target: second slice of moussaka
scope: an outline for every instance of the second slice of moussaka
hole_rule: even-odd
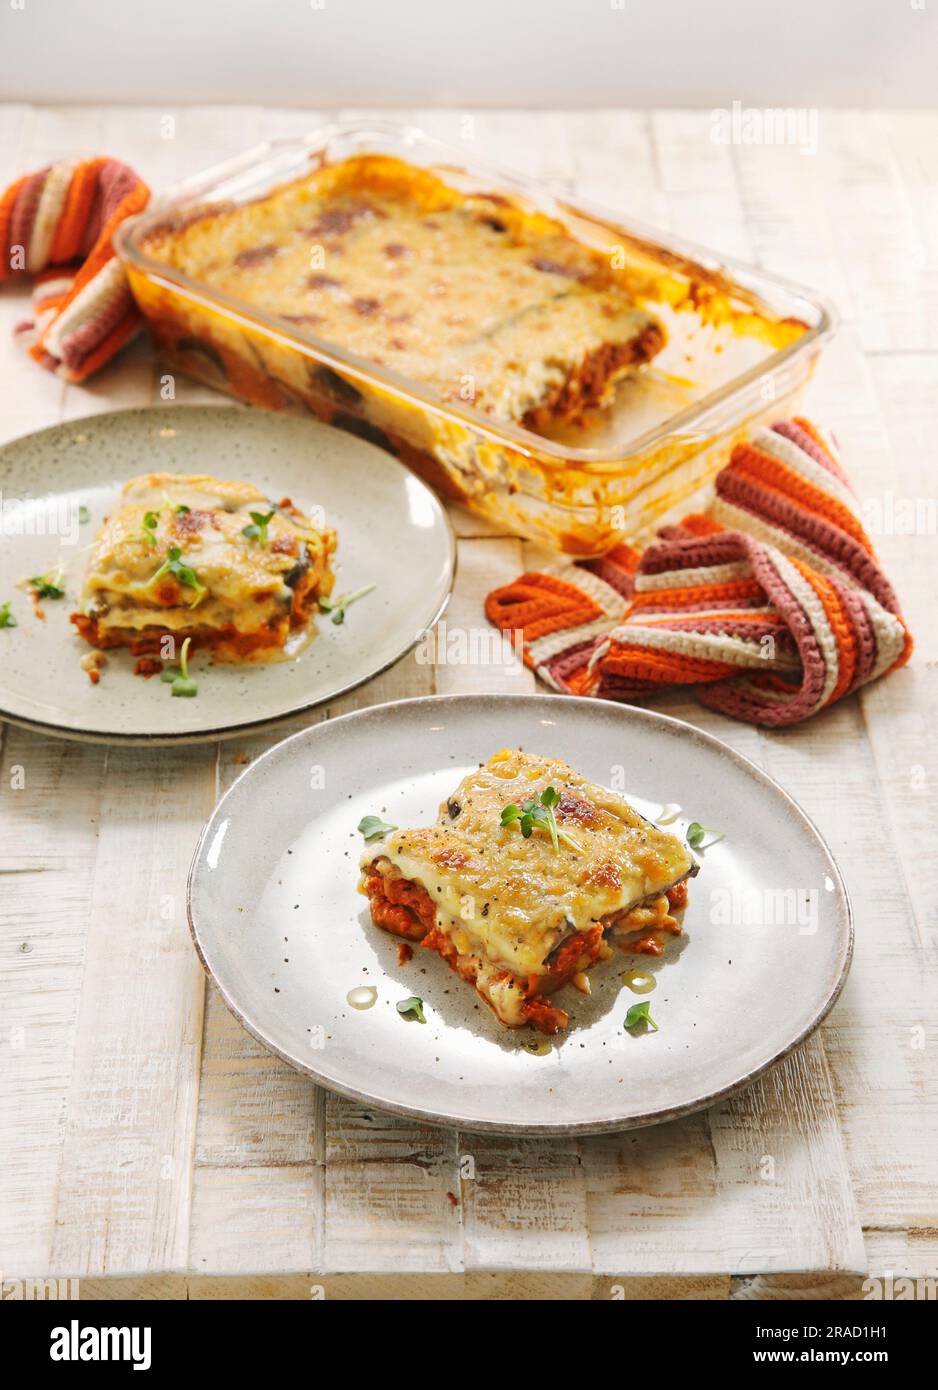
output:
[[[331,563],[337,541],[333,530],[317,525],[287,498],[273,501],[251,484],[207,475],[146,474],[128,481],[96,537],[88,563],[79,610],[71,620],[88,643],[99,648],[128,647],[136,654],[163,654],[164,640],[190,638],[193,647],[210,647],[218,659],[233,661],[262,658],[283,649],[292,633],[309,622],[320,597],[328,596],[334,581]]]
[[[658,353],[665,340],[660,322],[636,305],[609,256],[574,239],[559,221],[517,206],[503,196],[459,192],[432,173],[388,156],[362,155],[316,170],[251,202],[193,210],[157,226],[146,236],[142,249],[191,278],[436,391],[446,401],[463,401],[494,417],[538,430],[581,419],[585,410],[609,404],[617,380]]]
[[[436,950],[459,975],[471,982],[503,1023],[512,1027],[528,1023],[549,1035],[567,1027],[568,1013],[549,1002],[548,995],[570,980],[587,990],[586,970],[610,952],[608,938],[620,934],[630,949],[660,953],[662,936],[682,931],[676,913],[686,902],[685,881],[697,871],[696,861],[679,839],[644,819],[622,797],[584,779],[563,761],[506,748],[465,778],[440,809],[436,824],[416,829],[394,829],[367,847],[362,857],[361,891],[368,897],[373,921],[387,931]]]

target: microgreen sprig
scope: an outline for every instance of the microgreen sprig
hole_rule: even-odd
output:
[[[526,801],[520,807],[515,803],[510,803],[502,809],[500,824],[504,827],[518,821],[523,837],[529,838],[536,826],[542,826],[548,831],[555,852],[559,852],[559,845],[561,841],[576,852],[582,849],[578,842],[557,824],[553,808],[560,802],[560,793],[552,786],[547,786],[538,799],[532,798]]]
[[[200,581],[192,568],[183,561],[181,549],[176,546],[171,546],[163,563],[150,579],[149,586],[155,584],[164,574],[169,573],[178,579],[180,584],[195,591],[195,597],[188,606],[192,608],[196,607],[208,591]]]
[[[369,594],[377,587],[376,583],[371,583],[349,594],[341,595],[334,599],[321,596],[318,601],[321,610],[330,614],[332,622],[337,625],[342,624],[345,618],[345,612],[350,605]]]
[[[155,533],[158,524],[159,512],[149,510],[145,512],[142,523],[143,534],[145,539],[150,546],[154,548],[158,545]]]
[[[11,601],[7,599],[0,607],[0,629],[14,628],[18,626],[17,621],[10,610],[10,605]]]
[[[367,844],[381,838],[399,827],[385,822],[381,818],[375,815],[363,816],[358,825],[358,830],[363,836]]]
[[[397,1002],[396,1007],[397,1011],[402,1017],[414,1019],[422,1024],[426,1024],[426,1019],[423,1010],[423,1002],[421,998],[412,996]]]
[[[27,582],[34,592],[37,599],[47,599],[51,600],[60,599],[65,596],[65,590],[62,584],[64,573],[61,564],[57,569],[38,576],[31,577]]]
[[[724,832],[711,830],[706,828],[698,822],[694,821],[688,826],[686,840],[689,847],[695,850],[706,850],[725,838]],[[704,837],[709,834],[713,837],[704,845]]]
[[[654,1031],[658,1031],[658,1026],[650,1015],[650,1001],[645,1000],[632,1005],[627,1013],[624,1025],[625,1029],[632,1029],[644,1022]]]
[[[267,546],[267,531],[269,523],[275,514],[274,509],[267,513],[251,511],[252,524],[243,528],[242,534],[250,539],[257,539],[262,548]]]
[[[161,673],[161,679],[165,682],[172,683],[172,696],[193,697],[198,693],[198,685],[190,676],[188,670],[188,655],[191,639],[187,637],[182,644],[178,666],[169,666]]]

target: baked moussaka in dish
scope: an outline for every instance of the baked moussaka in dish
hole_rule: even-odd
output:
[[[251,484],[203,475],[159,474],[140,475],[124,484],[118,504],[104,522],[94,542],[84,582],[80,611],[70,616],[82,637],[96,648],[129,647],[135,654],[158,653],[165,638],[190,639],[193,647],[211,647],[217,659],[231,661],[262,659],[283,649],[292,633],[306,625],[320,598],[328,595],[334,582],[331,561],[337,543],[333,530],[317,527],[287,498],[274,503]]]
[[[191,278],[431,388],[447,401],[464,401],[489,414],[537,430],[580,419],[586,409],[608,404],[618,379],[655,355],[665,342],[658,320],[638,307],[606,255],[575,240],[557,220],[515,206],[502,196],[461,193],[428,171],[389,156],[363,155],[324,167],[245,204],[189,210],[183,219],[159,224],[143,240],[143,250]]]
[[[587,970],[598,960],[611,956],[610,938],[619,937],[623,949],[661,954],[663,935],[682,931],[676,914],[686,903],[686,880],[697,872],[696,861],[680,840],[644,819],[622,797],[584,779],[564,762],[506,748],[468,776],[441,807],[436,825],[412,830],[391,829],[363,852],[360,889],[369,898],[372,920],[381,928],[437,951],[461,977],[472,983],[503,1024],[513,1027],[528,1024],[549,1035],[566,1028],[569,1015],[547,998],[569,980],[588,993]]]

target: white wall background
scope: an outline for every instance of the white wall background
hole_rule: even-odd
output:
[[[0,98],[60,102],[255,102],[322,107],[342,105],[670,106],[729,107],[734,99],[753,106],[938,106],[938,0],[0,0]]]

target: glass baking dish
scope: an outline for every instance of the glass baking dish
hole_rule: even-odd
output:
[[[817,296],[795,285],[596,208],[555,195],[541,185],[473,163],[412,127],[357,122],[331,125],[300,139],[275,140],[183,183],[144,214],[123,222],[115,239],[135,296],[172,366],[254,405],[312,413],[389,449],[441,492],[511,532],[581,557],[600,553],[622,540],[640,538],[713,479],[735,441],[758,424],[791,413],[836,322],[832,308]],[[618,385],[614,403],[582,423],[544,434],[490,418],[468,402],[443,400],[432,386],[407,379],[254,305],[197,282],[146,252],[147,234],[213,207],[251,202],[316,169],[362,154],[388,155],[429,170],[465,194],[496,194],[526,212],[547,214],[577,240],[599,249],[628,275],[639,304],[664,323],[669,341],[655,359]]]

